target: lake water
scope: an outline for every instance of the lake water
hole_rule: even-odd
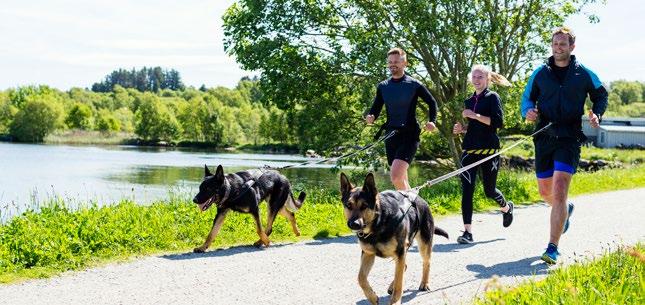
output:
[[[277,167],[316,159],[307,158],[295,155],[242,153],[217,153],[206,150],[125,146],[76,146],[0,143],[0,222],[29,208],[35,208],[42,202],[52,198],[61,197],[71,205],[95,202],[99,205],[109,204],[125,199],[130,199],[140,204],[145,204],[158,200],[164,200],[174,195],[192,198],[203,176],[203,165],[208,164],[213,172],[216,166],[221,164],[227,173],[266,165]],[[298,189],[323,188],[339,189],[338,174],[331,171],[333,164],[317,164],[299,168],[286,169],[281,171]],[[377,182],[386,183],[390,179],[384,170],[377,172]],[[417,177],[426,172],[417,167],[412,167],[410,174],[411,178]]]

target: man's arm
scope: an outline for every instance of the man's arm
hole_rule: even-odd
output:
[[[384,101],[381,90],[380,84],[377,88],[376,96],[370,109],[368,113],[368,115],[372,115],[376,120],[379,116],[381,111],[384,104]]]
[[[523,118],[527,118],[527,113],[531,110],[536,108],[536,102],[539,95],[539,88],[535,82],[535,78],[539,71],[543,69],[543,67],[540,67],[533,72],[528,81],[522,96],[521,105],[521,114]]]
[[[420,85],[417,89],[417,94],[428,106],[428,122],[436,122],[437,114],[437,103],[436,101],[427,88],[422,84],[420,84]]]
[[[594,72],[582,65],[581,65],[589,75],[591,80],[591,85],[588,91],[589,96],[592,103],[592,112],[597,115],[600,120],[606,110],[608,103],[608,93],[606,89],[601,82],[598,77]]]

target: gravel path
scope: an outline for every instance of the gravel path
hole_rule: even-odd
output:
[[[355,236],[272,246],[263,250],[247,247],[238,247],[199,254],[190,253],[143,258],[132,262],[110,265],[78,272],[70,272],[54,278],[0,286],[0,304],[235,304],[368,304],[356,281],[359,264],[360,251]],[[438,219],[437,225],[451,233],[451,241],[436,235],[430,275],[430,292],[417,292],[421,267],[420,257],[414,246],[408,258],[408,269],[405,276],[403,304],[449,304],[469,302],[483,291],[494,275],[499,276],[498,283],[513,284],[527,279],[543,277],[551,268],[542,263],[539,258],[547,243],[549,210],[544,204],[516,208],[514,224],[508,229],[501,228],[502,216],[497,213],[475,214],[473,227],[476,244],[459,246],[455,241],[462,228],[460,215]],[[645,188],[575,197],[576,208],[570,229],[561,241],[562,263],[569,264],[576,258],[598,254],[609,247],[615,248],[617,244],[634,244],[645,239],[645,224],[642,218],[645,213]],[[383,305],[388,303],[387,286],[393,277],[394,263],[378,257],[369,279]]]

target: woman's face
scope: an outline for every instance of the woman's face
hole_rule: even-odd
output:
[[[473,71],[471,77],[471,81],[476,90],[476,91],[480,92],[487,88],[488,86],[488,75],[482,71],[478,70],[474,70],[476,71]]]

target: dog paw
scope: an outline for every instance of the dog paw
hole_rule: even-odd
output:
[[[430,291],[430,288],[428,284],[421,284],[419,288],[419,291]]]
[[[200,247],[196,247],[198,248],[194,248],[193,251],[195,253],[204,253],[205,251],[206,250]]]

